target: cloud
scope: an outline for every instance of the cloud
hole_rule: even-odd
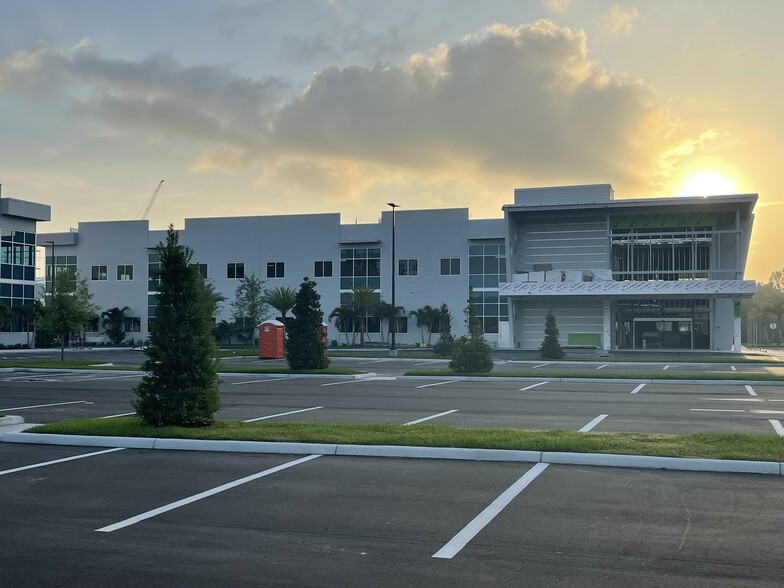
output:
[[[600,29],[606,35],[615,37],[622,36],[627,36],[631,34],[633,30],[635,22],[639,19],[639,13],[636,7],[624,8],[619,5],[615,4],[609,10],[600,20]]]
[[[569,7],[571,3],[571,0],[544,0],[544,3],[547,8],[553,12],[560,14],[564,13]]]
[[[40,100],[56,101],[66,99],[72,112],[80,116],[95,118],[113,127],[133,129],[161,136],[195,138],[212,142],[255,143],[263,135],[267,119],[287,85],[283,80],[272,77],[256,80],[239,77],[227,66],[183,66],[167,53],[158,53],[140,61],[104,58],[90,43],[81,42],[69,51],[58,52],[43,44],[30,52],[18,51],[0,63],[0,90],[26,93]]]

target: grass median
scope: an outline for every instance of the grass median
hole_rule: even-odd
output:
[[[137,417],[110,419],[87,419],[67,421],[34,427],[26,432],[81,435],[218,440],[231,440],[408,446],[451,447],[616,454],[767,461],[784,461],[784,437],[773,435],[753,435],[737,433],[700,433],[685,435],[601,432],[582,433],[565,430],[533,430],[502,428],[458,428],[439,425],[420,425],[309,423],[246,423],[238,421],[218,421],[210,427],[198,428],[144,426]]]
[[[403,375],[410,376],[445,377],[462,376],[491,378],[496,377],[511,377],[547,379],[579,378],[600,379],[658,380],[703,380],[770,381],[784,381],[784,376],[768,373],[725,373],[721,374],[701,373],[677,373],[637,371],[633,372],[583,371],[551,371],[537,370],[515,371],[496,371],[488,373],[466,374],[458,374],[451,370],[445,369],[433,369],[429,370],[409,370]]]

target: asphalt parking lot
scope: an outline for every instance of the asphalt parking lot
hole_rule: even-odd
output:
[[[512,463],[180,452],[0,444],[0,449],[0,502],[4,532],[0,540],[0,583],[10,586],[198,586],[207,585],[378,586],[569,586],[598,585],[779,586],[783,571],[780,533],[784,520],[782,476],[698,473]],[[784,386],[637,384],[619,382],[497,381],[468,382],[439,378],[412,379],[386,375],[357,380],[239,374],[223,378],[221,418],[310,422],[429,422],[461,427],[496,426],[658,432],[737,431],[773,436],[784,419]],[[127,415],[139,375],[65,372],[0,373],[0,412],[20,414],[29,422],[51,422],[67,418]]]

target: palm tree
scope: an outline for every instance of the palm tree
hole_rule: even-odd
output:
[[[280,314],[283,323],[286,324],[287,314],[294,306],[296,302],[296,290],[288,287],[276,287],[266,291],[262,299],[264,303],[277,310]]]
[[[101,313],[102,325],[108,338],[113,345],[120,345],[123,341],[125,337],[124,323],[125,314],[131,307],[125,306],[121,308],[117,307],[111,308]]]
[[[5,330],[10,328],[12,324],[13,315],[12,310],[10,307],[0,302],[0,330],[4,331]]]
[[[380,296],[374,289],[366,287],[356,287],[352,289],[351,302],[355,309],[360,322],[360,346],[364,346],[365,339],[367,314],[370,309],[374,308],[379,304]]]
[[[348,336],[349,332],[353,334],[356,316],[353,306],[349,304],[341,304],[341,305],[333,309],[327,318],[332,321],[333,321],[337,328],[344,333],[346,340],[346,345],[350,345],[354,343],[353,336],[350,344]]]
[[[428,337],[427,344],[429,347],[430,343],[433,323],[438,320],[439,314],[439,310],[433,308],[429,305],[424,305],[426,306],[410,312],[410,316],[414,316],[417,321],[417,326],[420,328],[422,343],[425,343],[424,334],[424,327],[427,326],[428,330]]]
[[[379,318],[387,321],[387,338],[383,338],[385,343],[391,331],[393,323],[400,315],[405,313],[404,307],[398,306],[393,307],[391,304],[384,301],[381,301],[376,307]]]

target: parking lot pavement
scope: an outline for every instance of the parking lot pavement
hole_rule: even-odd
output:
[[[782,477],[549,466],[501,507],[450,558],[433,557],[536,467],[524,464],[371,458],[320,457],[179,506],[178,502],[274,467],[291,463],[300,456],[126,450],[0,477],[0,501],[5,531],[0,537],[4,584],[11,586],[169,586],[222,585],[361,586],[595,585],[622,586],[637,585],[778,586],[782,571],[779,536],[784,520]],[[173,508],[106,533],[96,530],[172,504]],[[40,455],[16,455],[36,460],[61,455],[65,448],[36,447]]]

